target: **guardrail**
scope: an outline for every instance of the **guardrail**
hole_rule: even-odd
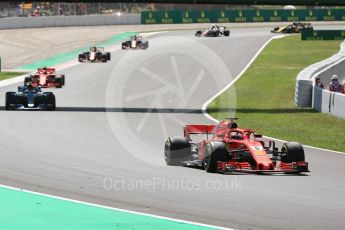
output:
[[[0,29],[15,29],[28,28],[51,27],[79,26],[88,26],[111,25],[122,25],[137,24],[141,24],[141,14],[123,14],[121,15],[104,15],[70,16],[53,16],[31,17],[20,17],[0,18]]]
[[[296,80],[295,95],[295,104],[299,107],[308,107],[312,106],[313,96],[313,86],[314,80],[317,75],[320,75],[322,78],[325,86],[327,87],[329,82],[332,75],[331,70],[337,68],[338,64],[345,60],[345,40],[340,47],[340,51],[336,54],[331,57],[320,62],[314,64],[306,68],[299,73]],[[327,82],[324,80],[327,75],[328,80]],[[338,68],[343,68],[340,64]],[[335,73],[337,72],[332,72]]]

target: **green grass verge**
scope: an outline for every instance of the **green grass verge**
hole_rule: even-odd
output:
[[[268,45],[242,77],[228,90],[213,101],[208,107],[208,111],[210,115],[220,120],[230,115],[229,108],[222,108],[222,102],[236,94],[237,99],[236,112],[241,127],[248,127],[254,129],[258,128],[262,134],[273,137],[289,141],[297,141],[303,144],[345,152],[345,119],[339,119],[326,114],[319,113],[310,108],[296,108],[294,104],[295,83],[297,74],[304,68],[314,63],[327,58],[339,50],[340,41],[301,41],[299,36],[289,36],[281,39],[274,40]]]
[[[22,72],[0,72],[0,81],[3,80],[19,76],[26,74]]]

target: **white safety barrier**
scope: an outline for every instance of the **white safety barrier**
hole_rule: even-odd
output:
[[[299,73],[296,80],[295,95],[295,104],[300,107],[308,107],[312,106],[313,90],[313,84],[314,80],[317,75],[324,76],[325,87],[327,87],[326,82],[326,76],[329,82],[331,72],[336,72],[335,69],[345,69],[343,65],[343,61],[345,60],[345,40],[340,47],[340,51],[336,54],[327,59],[320,62],[314,64],[306,68]],[[331,71],[324,71],[329,70]]]
[[[314,87],[314,91],[313,89],[314,94],[313,107],[316,111],[333,115],[340,118],[345,118],[345,94],[337,93],[328,91],[318,87]]]
[[[0,18],[0,29],[14,29],[29,28],[52,27],[56,27],[79,26],[89,26],[112,25],[122,25],[137,24],[141,24],[141,14],[122,14],[120,15],[96,15],[74,16],[53,16],[31,17],[18,17]]]

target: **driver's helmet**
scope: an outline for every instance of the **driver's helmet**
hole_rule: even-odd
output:
[[[27,88],[29,91],[33,91],[34,89],[34,88],[31,82],[29,84],[28,82]]]
[[[230,135],[231,139],[239,140],[242,140],[242,134],[238,133],[231,133],[231,137]]]
[[[335,73],[331,78],[331,80],[338,80],[338,77]]]
[[[97,50],[98,49],[94,46],[92,49],[92,51],[96,52]]]

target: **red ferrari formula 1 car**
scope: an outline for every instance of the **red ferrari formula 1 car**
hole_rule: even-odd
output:
[[[232,173],[246,173],[269,174],[283,173],[290,174],[298,174],[308,172],[308,164],[305,160],[304,151],[302,145],[296,142],[288,142],[283,145],[280,152],[273,141],[268,141],[267,146],[263,140],[262,135],[257,134],[251,129],[238,128],[234,120],[237,118],[229,118],[216,125],[186,125],[184,128],[184,137],[170,137],[166,140],[164,154],[167,165],[178,166],[182,166],[203,167],[207,172]],[[201,140],[196,140],[192,136],[200,138],[202,136]]]
[[[52,88],[52,87],[56,88],[60,88],[65,85],[65,75],[63,74],[56,74],[55,69],[56,68],[49,68],[43,67],[45,68],[38,68],[36,72],[25,77],[24,84],[25,85],[31,84],[34,87],[38,87],[38,86],[46,88]]]

